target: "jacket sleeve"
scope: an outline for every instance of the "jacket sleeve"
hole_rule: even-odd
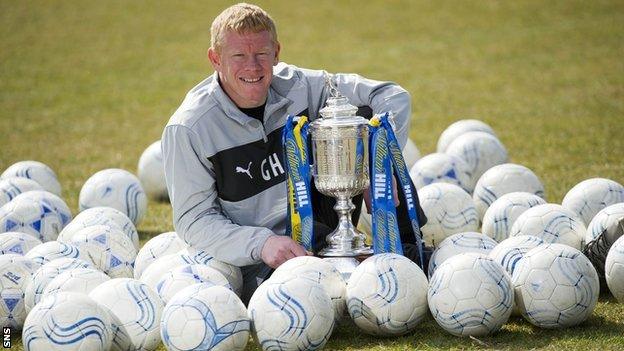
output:
[[[241,226],[234,223],[222,213],[218,200],[214,170],[203,149],[198,134],[186,126],[173,124],[166,127],[162,137],[162,148],[166,182],[173,210],[173,219],[174,227],[179,236],[188,244],[197,249],[204,250],[215,258],[224,262],[238,266],[243,266],[261,262],[261,250],[266,240],[273,232],[264,227]]]

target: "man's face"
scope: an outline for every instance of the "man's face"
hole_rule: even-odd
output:
[[[224,36],[219,52],[212,48],[208,49],[208,56],[214,68],[218,73],[222,88],[238,107],[243,108],[257,107],[265,103],[272,78],[272,70],[274,65],[278,63],[279,49],[279,43],[274,43],[268,31],[240,34],[229,30]]]

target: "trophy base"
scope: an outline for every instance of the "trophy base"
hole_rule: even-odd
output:
[[[322,259],[332,264],[338,271],[341,275],[345,281],[348,281],[353,272],[360,263],[364,260],[372,255],[372,249],[370,254],[364,254],[357,256],[339,256],[321,255]]]

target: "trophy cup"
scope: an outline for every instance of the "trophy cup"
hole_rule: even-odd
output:
[[[321,117],[310,123],[313,161],[313,174],[316,187],[322,194],[336,198],[336,204],[333,209],[338,213],[339,221],[337,228],[325,238],[328,246],[319,252],[319,256],[326,258],[334,264],[344,277],[348,278],[359,262],[357,258],[362,259],[373,254],[371,247],[365,244],[365,235],[357,230],[351,222],[351,214],[355,207],[350,198],[361,193],[369,186],[368,157],[368,120],[360,116],[356,116],[357,108],[349,103],[346,97],[342,96],[335,87],[330,76],[326,74],[326,83],[329,89],[330,95],[324,108],[320,110]]]

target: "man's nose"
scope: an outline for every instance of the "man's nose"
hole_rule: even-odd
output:
[[[256,55],[249,55],[249,56],[245,63],[245,68],[247,69],[254,70],[261,69],[261,66],[260,61]]]

